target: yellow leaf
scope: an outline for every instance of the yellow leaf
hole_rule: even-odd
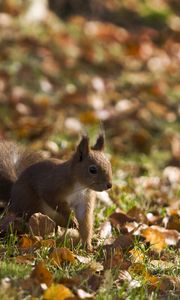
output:
[[[46,300],[64,300],[70,297],[74,297],[74,294],[68,288],[61,284],[52,284],[44,293],[43,299]]]
[[[136,263],[140,263],[144,261],[145,256],[143,252],[141,250],[137,249],[133,249],[128,252],[130,252],[132,256],[132,260]]]
[[[145,266],[146,265],[144,265],[140,263],[136,263],[132,264],[129,268],[128,270],[131,274],[131,272],[136,274],[137,275],[142,276],[145,281],[150,284],[154,286],[157,286],[159,283],[159,278],[155,276],[150,274]]]
[[[64,247],[65,248],[61,247],[63,248],[55,248],[52,252],[49,257],[52,261],[52,263],[55,265],[59,265],[57,266],[61,265],[62,262],[68,262],[73,263],[75,261],[75,257],[73,253],[68,249]]]
[[[141,232],[144,237],[145,237],[148,242],[150,242],[154,250],[160,251],[164,249],[167,246],[164,234],[160,231],[156,229],[149,227],[150,228],[143,229]]]
[[[52,282],[53,278],[52,274],[48,270],[43,262],[39,262],[35,267],[36,268],[32,271],[31,276],[31,278],[35,279],[40,283],[44,283],[48,286],[50,286]]]
[[[145,275],[145,280],[149,283],[154,286],[158,286],[159,282],[160,284],[160,279],[156,276],[152,275],[147,272],[146,277]]]
[[[131,272],[137,274],[135,275],[139,275],[146,276],[147,272],[146,268],[143,264],[139,263],[134,263],[129,267],[128,271],[131,273]]]

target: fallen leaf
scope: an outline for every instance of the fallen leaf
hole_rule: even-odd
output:
[[[142,209],[139,208],[135,206],[133,207],[127,212],[128,216],[129,216],[135,219],[137,223],[138,222],[147,224],[147,220],[148,221],[146,216]]]
[[[158,287],[160,282],[160,278],[154,275],[152,275],[147,272],[145,278],[144,278],[148,284],[149,284],[153,286]]]
[[[166,226],[167,229],[171,229],[175,230],[180,231],[180,215],[178,214],[173,214],[169,216],[167,221]]]
[[[23,264],[32,264],[30,263],[34,262],[35,258],[35,256],[30,254],[25,254],[27,255],[23,255],[14,257],[16,263]]]
[[[165,248],[169,245],[175,245],[179,242],[180,238],[180,234],[178,231],[174,230],[168,230],[162,227],[153,225],[155,226],[148,227],[144,229],[141,230],[141,232],[142,236],[146,238],[146,241],[150,242],[154,250],[159,251],[163,250]]]
[[[81,299],[95,299],[94,296],[94,294],[90,293],[92,294],[88,293],[82,289],[77,289],[77,294],[80,300]]]
[[[131,289],[136,288],[141,286],[141,285],[140,281],[133,279],[132,278],[129,272],[125,270],[121,271],[120,271],[118,278],[118,281],[120,281],[120,283],[126,281],[129,283],[129,288],[133,288]]]
[[[111,255],[107,255],[107,256],[104,263],[104,268],[107,269],[111,269],[115,267],[121,268],[121,264],[122,266],[124,262],[124,256],[122,250],[119,248],[117,248],[113,251],[112,251]]]
[[[30,277],[33,279],[38,280],[36,281],[40,283],[44,283],[48,286],[50,286],[52,282],[53,278],[53,277],[52,273],[48,270],[43,262],[38,262],[35,267],[33,271],[32,272]]]
[[[162,221],[162,216],[158,214],[154,214],[151,212],[147,213],[146,215],[148,222],[148,224],[151,225],[160,224]]]
[[[46,239],[41,241],[41,246],[44,247],[48,247],[48,248],[52,247],[56,247],[56,240],[52,239]]]
[[[136,220],[135,219],[122,212],[116,212],[112,213],[109,217],[109,219],[113,227],[117,228],[115,229],[120,229],[124,224],[128,222],[132,222]]]
[[[106,221],[101,225],[99,234],[101,239],[106,239],[112,235],[112,227],[110,221]]]
[[[96,291],[98,290],[103,279],[103,276],[102,276],[98,274],[92,274],[88,279],[87,281],[88,285],[88,286],[90,289],[91,290]]]
[[[75,258],[74,254],[67,248],[63,247],[62,248],[58,248],[52,249],[54,250],[50,253],[49,258],[54,265],[57,266],[61,265],[64,262],[74,263],[75,259]]]
[[[150,263],[153,267],[159,268],[163,270],[172,268],[174,267],[174,263],[170,261],[158,260],[151,260]]]
[[[67,277],[63,277],[58,280],[58,283],[61,284],[65,285],[66,287],[71,288],[75,286],[76,287],[81,285],[82,281],[81,275],[80,277],[79,274],[77,276],[69,278]]]
[[[101,263],[94,260],[90,262],[89,267],[90,269],[96,272],[99,272],[103,270],[104,268],[104,267]]]
[[[159,289],[164,292],[165,291],[173,290],[174,291],[180,291],[180,278],[178,277],[173,276],[163,275],[160,279]]]
[[[147,270],[144,264],[137,262],[139,263],[133,263],[128,269],[129,272],[132,273],[136,273],[134,274],[139,275],[145,277],[147,273]]]
[[[29,229],[30,231],[33,235],[45,237],[46,236],[53,233],[55,230],[56,225],[55,222],[46,215],[44,215],[40,213],[34,213],[30,218],[28,223],[29,225]]]
[[[144,253],[139,249],[135,249],[135,248],[129,251],[131,255],[132,261],[136,263],[142,263],[144,261],[145,257]]]
[[[128,271],[131,273],[133,273],[144,278],[142,279],[144,280],[148,283],[154,286],[157,286],[159,283],[159,278],[153,275],[151,275],[147,269],[147,268],[144,264],[140,263],[134,263],[129,267]]]
[[[41,242],[42,238],[41,237],[26,235],[27,234],[23,235],[22,235],[19,241],[18,246],[20,249],[25,251],[27,250],[31,250],[33,248],[40,248],[41,246]]]
[[[146,228],[141,231],[142,235],[142,236],[146,238],[146,241],[150,242],[154,250],[160,251],[164,249],[167,245],[165,241],[165,237],[164,237],[163,233],[162,233],[157,230],[150,228]]]
[[[85,264],[89,264],[92,260],[92,258],[90,257],[83,257],[85,256],[76,255],[77,260],[81,263]]]
[[[67,299],[71,297],[74,297],[74,295],[69,288],[68,288],[61,284],[53,284],[44,292],[43,299],[46,300],[63,300]]]
[[[113,247],[118,247],[122,248],[123,251],[133,247],[134,245],[134,236],[130,233],[126,233],[128,234],[121,235],[115,240],[113,244],[115,246]]]

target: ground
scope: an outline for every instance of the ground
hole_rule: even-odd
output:
[[[178,1],[117,1],[107,2],[107,7],[119,14],[121,20],[120,24],[109,23],[77,16],[63,21],[50,11],[45,11],[41,20],[34,20],[26,4],[21,1],[6,0],[1,5],[0,24],[1,28],[0,53],[0,137],[14,140],[36,150],[43,150],[46,157],[56,157],[65,159],[70,156],[82,132],[87,132],[93,144],[99,131],[104,130],[106,137],[106,151],[112,164],[113,172],[113,187],[109,192],[98,195],[95,216],[94,251],[90,253],[83,249],[80,243],[72,245],[72,230],[62,231],[53,235],[51,230],[33,235],[26,223],[22,230],[12,216],[8,216],[9,228],[2,229],[0,243],[0,295],[2,299],[80,299],[152,299],[179,299],[180,293],[180,232],[180,87],[179,80],[180,70],[179,59],[180,55],[179,32],[180,21]],[[6,214],[2,209],[1,225]],[[38,216],[43,225],[44,219]]]

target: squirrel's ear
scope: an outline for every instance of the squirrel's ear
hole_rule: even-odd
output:
[[[103,133],[99,134],[99,135],[94,146],[91,148],[94,150],[103,151],[105,142],[105,138]]]
[[[89,138],[86,136],[82,136],[81,140],[78,146],[77,147],[76,152],[75,154],[78,160],[81,161],[89,154]]]

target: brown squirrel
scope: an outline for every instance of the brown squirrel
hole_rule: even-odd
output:
[[[83,244],[85,244],[90,251],[91,247],[91,242],[93,231],[93,213],[96,194],[95,191],[102,191],[112,188],[112,174],[111,165],[104,153],[104,137],[101,133],[91,149],[89,145],[89,140],[87,136],[82,136],[81,140],[74,153],[70,159],[64,162],[57,159],[43,159],[41,155],[30,151],[26,151],[22,148],[11,143],[0,143],[0,181],[1,199],[4,195],[6,202],[10,197],[10,211],[20,216],[25,215],[29,218],[33,213],[40,212],[47,215],[55,221],[57,225],[63,226],[67,226],[72,209],[78,221],[80,234]]]

